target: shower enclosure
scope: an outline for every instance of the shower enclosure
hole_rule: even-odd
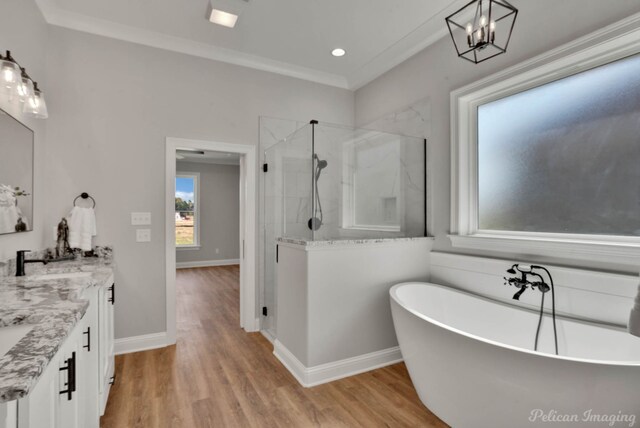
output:
[[[263,296],[263,328],[276,338],[276,247],[278,238],[287,238],[305,242],[374,239],[391,239],[427,236],[427,208],[426,140],[364,129],[355,129],[312,121],[264,151],[263,179],[264,235]]]

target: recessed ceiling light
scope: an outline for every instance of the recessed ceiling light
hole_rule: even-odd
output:
[[[341,57],[345,55],[346,53],[346,51],[344,49],[340,48],[336,48],[330,53],[335,57]]]
[[[210,22],[230,28],[234,28],[238,19],[238,15],[220,10],[216,9],[212,9],[209,19]]]

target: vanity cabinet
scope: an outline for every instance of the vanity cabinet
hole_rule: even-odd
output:
[[[26,398],[18,400],[18,428],[78,428],[83,427],[80,410],[83,406],[85,388],[83,376],[83,371],[85,359],[81,353],[82,345],[82,337],[81,330],[84,323],[80,322],[74,329],[47,367],[35,386]]]
[[[111,285],[98,287],[90,287],[83,294],[83,298],[90,302],[86,312],[53,358],[28,396],[15,402],[3,403],[0,409],[0,428],[10,427],[27,428],[99,428],[99,420],[104,411],[114,370],[113,310],[114,304],[114,291]],[[17,425],[13,420],[13,414],[17,414]],[[112,278],[107,284],[113,284]]]
[[[98,291],[98,306],[100,314],[100,326],[99,330],[100,334],[99,343],[99,385],[100,409],[100,415],[103,415],[105,410],[110,388],[115,379],[114,334],[114,317],[115,295],[115,283],[112,282],[109,287],[101,287]]]

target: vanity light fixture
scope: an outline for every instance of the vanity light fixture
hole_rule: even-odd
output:
[[[15,59],[11,55],[10,51],[6,51],[4,56],[0,55],[0,82],[10,103],[17,98],[22,105],[23,113],[28,116],[45,120],[48,116],[48,112],[43,92],[38,88],[37,82],[32,80],[27,73],[25,68],[21,67]]]
[[[337,49],[333,49],[331,53],[334,57],[341,57],[345,55],[346,53],[347,52],[343,49],[341,48],[335,48]]]
[[[474,0],[446,18],[446,22],[458,56],[476,64],[484,61],[506,52],[513,30],[518,10],[506,0]]]

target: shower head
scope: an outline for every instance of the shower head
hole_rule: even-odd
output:
[[[325,160],[321,160],[316,153],[315,155],[314,153],[314,158],[317,162],[316,166],[320,171],[328,166],[328,162]]]

